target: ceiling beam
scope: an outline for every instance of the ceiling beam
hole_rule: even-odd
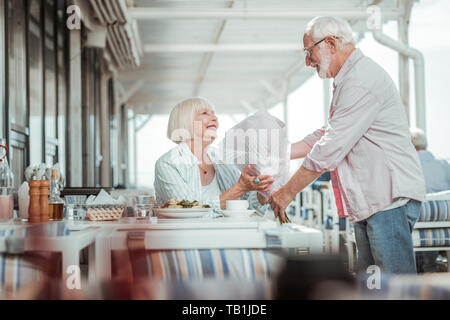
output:
[[[141,79],[133,83],[129,88],[125,90],[124,95],[122,99],[122,103],[126,103],[129,100],[144,86],[145,82],[145,80]]]
[[[208,52],[259,52],[263,51],[270,52],[298,51],[303,50],[299,42],[297,43],[256,43],[234,44],[148,44],[144,45],[144,53],[185,53],[189,52],[192,53],[201,52],[199,53]]]
[[[160,75],[150,74],[151,72],[149,70],[149,74],[141,75],[130,72],[122,73],[119,76],[120,81],[129,82],[135,81],[139,79],[145,80],[147,82],[156,82],[160,83],[162,82],[185,83],[193,83],[201,79],[197,76],[193,75],[189,76],[187,75],[173,76],[161,74]],[[262,79],[267,79],[267,81],[272,81],[272,79],[279,78],[279,76],[275,75],[259,74],[252,75],[238,74],[233,74],[229,75],[208,75],[207,78],[208,83],[215,82],[215,83],[226,82],[254,82],[258,81]]]
[[[287,9],[282,10],[278,9],[225,9],[201,9],[163,8],[157,8],[133,7],[128,9],[129,14],[132,19],[143,20],[166,19],[279,19],[283,20],[290,19],[298,19],[309,20],[319,16],[333,16],[345,19],[354,19],[365,20],[371,15],[365,10],[358,9],[346,10],[329,10],[305,8]],[[401,16],[401,11],[397,9],[387,9],[381,11],[384,20],[394,20]]]
[[[182,96],[175,96],[177,95],[163,97],[155,95],[143,94],[139,93],[132,97],[128,102],[133,105],[148,105],[152,104],[152,107],[156,107],[158,104],[163,103],[173,104],[173,107],[177,103],[185,99],[186,99],[186,95]],[[213,101],[217,101],[218,102],[213,104],[217,105],[221,104],[226,105],[231,105],[236,104],[234,100],[227,94],[219,95],[221,92],[218,93],[213,93],[207,96]]]
[[[180,101],[184,99],[186,97],[171,97],[163,98],[165,97],[152,96],[144,94],[135,94],[128,102],[132,104],[141,104],[162,103],[175,103]]]
[[[206,74],[211,62],[212,58],[214,54],[214,51],[207,51],[204,55],[198,74],[198,80],[196,83],[194,90],[194,96],[198,96],[200,91],[201,86],[204,80]],[[219,42],[227,21],[226,20],[222,20],[215,35],[214,40],[214,45],[217,45]],[[229,3],[229,8],[233,7],[234,2]]]
[[[271,84],[266,81],[262,80],[260,81],[259,81],[264,88],[269,92],[276,98],[278,99],[282,99],[284,97],[283,93],[274,88]]]
[[[301,78],[299,82],[294,82],[290,81],[290,88],[288,88],[288,92],[293,91],[304,83],[308,79],[316,73],[315,69],[306,66],[304,60],[300,60],[293,64],[283,73],[282,73],[280,78],[274,81],[285,81],[294,77],[298,78],[299,75]],[[278,97],[268,92],[264,95],[261,95],[258,103],[266,108],[272,107],[282,100]]]

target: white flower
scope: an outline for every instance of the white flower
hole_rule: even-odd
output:
[[[36,179],[42,179],[45,174],[46,174],[47,166],[44,164],[40,164],[37,169],[35,173],[36,177],[38,178]]]
[[[42,162],[41,164],[37,164],[31,165],[30,166],[26,168],[25,173],[24,173],[26,181],[29,182],[32,178],[34,176],[39,180],[43,179],[44,177],[49,180],[51,177],[51,168]],[[59,166],[57,170],[59,174]]]
[[[30,166],[26,168],[25,173],[25,178],[27,182],[29,182],[37,169],[38,165],[30,165]]]

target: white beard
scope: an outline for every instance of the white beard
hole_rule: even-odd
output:
[[[322,60],[320,64],[319,65],[319,72],[318,74],[321,79],[326,79],[327,77],[327,73],[331,63],[331,59],[329,54],[327,54],[325,48],[321,45],[318,47],[320,48],[321,60]]]

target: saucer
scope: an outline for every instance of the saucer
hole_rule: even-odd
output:
[[[256,212],[255,210],[235,210],[237,211],[229,210],[223,210],[222,213],[227,217],[235,217],[233,218],[247,217]]]

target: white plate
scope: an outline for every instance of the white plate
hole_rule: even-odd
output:
[[[249,217],[249,216],[257,211],[254,210],[241,210],[237,211],[223,210],[222,212],[226,217],[241,218]]]
[[[155,208],[154,210],[157,216],[161,217],[170,218],[192,218],[201,217],[206,215],[212,212],[212,208]]]

